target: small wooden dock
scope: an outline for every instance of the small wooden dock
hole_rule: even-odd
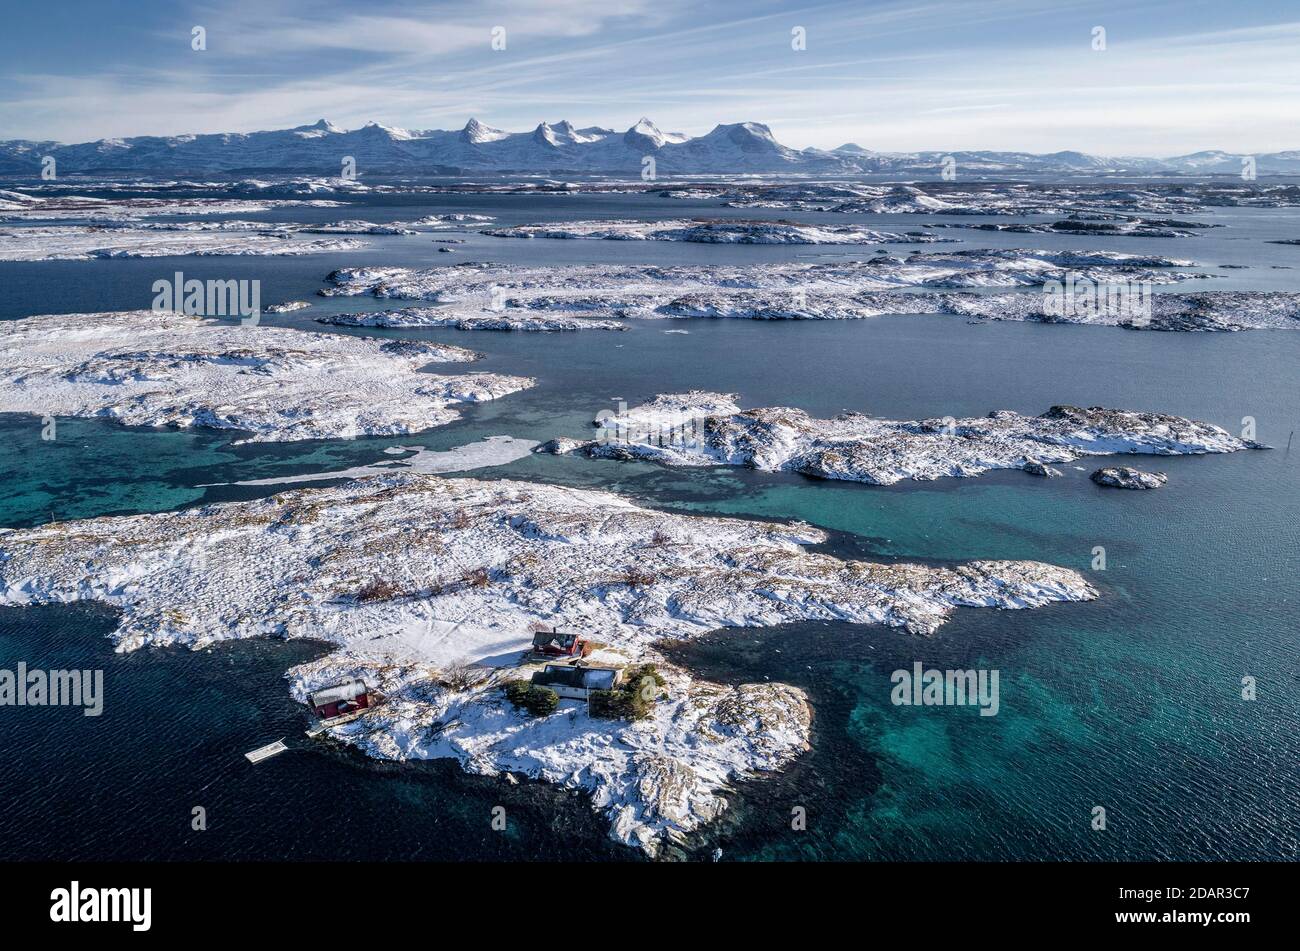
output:
[[[305,732],[308,737],[314,738],[327,732],[334,727],[348,723],[358,719],[371,711],[368,709],[364,709],[318,721]]]
[[[283,738],[270,744],[258,748],[245,754],[250,763],[256,764],[273,757],[290,749],[285,745]]]

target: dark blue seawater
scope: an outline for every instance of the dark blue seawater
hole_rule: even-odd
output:
[[[1300,444],[1284,449],[1300,421],[1300,335],[1284,332],[1201,335],[1013,323],[969,325],[959,318],[928,316],[841,322],[642,321],[626,334],[387,333],[453,342],[484,352],[481,368],[537,376],[537,388],[466,412],[461,422],[414,437],[234,447],[232,434],[129,429],[99,421],[60,420],[56,442],[42,442],[38,419],[0,415],[0,526],[173,508],[269,493],[276,487],[202,486],[336,469],[379,460],[391,444],[447,448],[499,433],[534,439],[584,435],[599,409],[696,386],[737,392],[745,405],[795,405],[821,415],[851,409],[892,417],[980,414],[999,407],[1037,413],[1058,402],[1172,412],[1239,429],[1248,415],[1274,451],[1158,461],[1171,483],[1153,494],[1100,490],[1078,469],[1046,482],[1016,472],[881,488],[735,470],[668,470],[645,464],[537,456],[471,474],[610,488],[662,508],[808,521],[835,531],[829,549],[848,557],[927,559],[1035,558],[1084,570],[1103,593],[1100,601],[1021,612],[962,611],[932,639],[842,623],[719,632],[675,649],[680,660],[719,680],[784,679],[807,689],[816,707],[814,749],[781,776],[741,783],[729,815],[683,850],[690,857],[721,845],[727,859],[1295,859],[1300,828],[1300,581]],[[113,655],[111,610],[74,605],[0,611],[0,666],[104,667],[107,712],[96,720],[65,709],[1,708],[0,754],[12,768],[0,794],[0,849],[5,858],[627,858],[580,796],[464,775],[451,763],[384,765],[301,737],[305,714],[287,695],[282,672],[325,648],[303,643],[244,643],[207,651],[154,650]],[[311,298],[331,268],[359,263],[444,264],[462,260],[732,262],[862,255],[863,249],[723,247],[626,242],[510,241],[473,235],[450,256],[420,239],[379,239],[374,250],[297,259],[251,258],[0,264],[0,317],[149,306],[151,282],[182,268],[187,277],[260,278],[265,302]],[[1195,287],[1298,289],[1298,249],[1263,242],[1300,234],[1300,214],[1293,210],[1224,210],[1226,227],[1187,241],[974,234],[975,245],[1104,248],[1251,265]],[[503,221],[728,212],[705,204],[619,196],[419,196],[341,210],[294,210],[283,217],[398,219],[457,210],[493,214]],[[917,661],[934,668],[992,667],[1001,671],[1001,712],[892,706],[889,672]],[[295,749],[254,769],[241,753],[284,735]],[[507,834],[490,831],[491,808],[503,803],[512,819]],[[314,310],[267,320],[311,329]],[[208,809],[209,831],[190,830],[192,806]],[[321,309],[362,309],[378,302],[321,300]],[[1241,700],[1242,676],[1258,678],[1258,700]],[[1090,829],[1091,810],[1106,807],[1108,829]],[[1107,548],[1107,571],[1090,569],[1096,545]],[[793,807],[807,810],[807,830],[790,829]],[[887,229],[917,222],[861,215]]]
[[[3,745],[6,768],[0,859],[112,859],[489,860],[542,859],[562,854],[579,859],[622,860],[636,857],[604,837],[604,825],[584,797],[527,781],[519,785],[466,775],[453,762],[382,764],[335,745],[315,742],[304,737],[304,709],[284,691],[283,670],[325,652],[329,646],[302,642],[245,642],[196,652],[174,648],[117,656],[106,637],[115,625],[114,614],[100,606],[75,605],[24,609],[0,608],[0,668],[13,670],[20,660],[38,669],[103,669],[106,683],[104,713],[90,718],[71,708],[7,708]],[[283,737],[291,750],[255,768],[241,753]],[[492,830],[492,808],[505,808],[506,829]],[[195,829],[196,807],[203,809],[204,829]]]

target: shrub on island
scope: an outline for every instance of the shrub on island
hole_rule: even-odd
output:
[[[639,720],[649,717],[653,712],[656,700],[660,698],[662,688],[666,681],[658,672],[654,664],[642,664],[627,669],[623,683],[614,689],[591,691],[588,698],[590,715],[597,718]]]
[[[554,712],[558,706],[559,698],[557,693],[550,688],[532,685],[527,681],[516,679],[505,682],[504,688],[507,699],[517,708],[525,709],[534,716],[544,716]]]
[[[357,602],[363,603],[393,600],[403,597],[405,593],[394,584],[386,579],[375,577],[360,588],[356,593],[354,597]]]

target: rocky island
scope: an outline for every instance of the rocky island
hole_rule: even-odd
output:
[[[930,635],[959,607],[1019,609],[1097,597],[1078,572],[1037,562],[979,561],[949,566],[848,561],[806,550],[826,535],[806,525],[680,515],[649,510],[612,493],[519,482],[454,479],[408,473],[382,475],[329,488],[298,489],[255,501],[214,504],[172,513],[101,518],[0,531],[0,603],[23,605],[96,599],[122,611],[113,639],[122,652],[155,645],[203,646],[240,637],[314,638],[336,645],[335,652],[289,672],[295,697],[345,677],[362,676],[388,699],[367,717],[334,728],[333,735],[372,756],[394,760],[454,757],[468,770],[490,776],[511,771],[587,792],[609,820],[612,837],[651,853],[714,818],[726,806],[724,787],[735,778],[780,768],[807,748],[811,714],[802,691],[776,682],[722,687],[663,662],[653,646],[660,638],[694,636],[717,628],[765,626],[812,618],[887,625]],[[536,668],[519,667],[537,624],[568,626],[599,645],[592,659],[614,664],[657,662],[665,684],[650,716],[632,721],[594,718],[581,702],[569,701],[540,717],[514,708],[502,691],[507,681]]]
[[[86,260],[175,256],[280,256],[313,254],[361,249],[368,243],[351,236],[414,236],[426,230],[440,231],[491,220],[488,216],[458,214],[426,217],[412,222],[377,223],[353,218],[324,223],[280,222],[272,223],[207,216],[279,210],[295,207],[344,207],[342,202],[323,200],[216,198],[98,198],[70,195],[44,197],[3,190],[0,194],[0,223],[15,223],[0,230],[0,261]],[[166,215],[176,220],[148,220]]]
[[[255,442],[413,433],[457,419],[454,405],[494,399],[532,386],[532,379],[488,373],[434,374],[419,372],[430,363],[467,363],[478,357],[473,351],[449,345],[308,332],[269,326],[250,326],[158,310],[31,317],[5,323],[0,334],[0,412],[106,418],[132,425],[198,427],[248,431],[244,441]]]
[[[972,477],[994,469],[1020,469],[1039,476],[1054,474],[1048,464],[1068,462],[1086,456],[1132,453],[1163,455],[1222,453],[1262,447],[1255,442],[1239,439],[1217,426],[1172,415],[1059,405],[1034,418],[1001,409],[981,418],[938,418],[909,421],[881,420],[858,413],[844,413],[830,420],[813,418],[799,408],[771,407],[740,411],[732,395],[695,391],[683,394],[661,394],[648,404],[596,420],[602,435],[590,441],[554,440],[539,449],[557,453],[577,452],[594,458],[642,459],[672,466],[733,465],[768,471],[791,471],[814,477],[887,485],[906,479],[929,480],[947,477]]]
[[[1032,215],[1185,215],[1226,207],[1293,207],[1300,202],[1300,189],[1291,184],[1269,185],[1221,182],[1155,183],[1117,187],[1108,183],[1004,182],[968,183],[925,182],[913,184],[834,181],[790,183],[773,182],[714,187],[686,186],[661,190],[662,197],[715,197],[729,207],[786,209],[861,214],[929,214],[1017,216]],[[937,165],[938,154],[930,167]]]
[[[323,322],[362,326],[542,330],[617,329],[623,319],[845,320],[882,316],[939,313],[981,320],[1014,320],[1118,326],[1136,329],[1186,331],[1300,328],[1300,294],[1278,291],[1171,294],[1151,293],[1156,286],[1210,277],[1185,260],[1107,251],[1050,251],[1015,249],[982,249],[878,255],[865,260],[760,265],[666,266],[605,264],[546,267],[474,262],[435,268],[379,267],[341,268],[329,274],[322,297],[359,296],[418,302],[424,305],[382,312],[323,316]]]
[[[27,226],[0,230],[0,261],[79,261],[122,258],[145,258],[183,256],[294,256],[360,249],[364,244],[352,238],[328,238],[304,239],[289,231],[262,226],[256,231],[245,228],[168,227],[160,228],[129,224],[115,224],[111,226]]]
[[[397,329],[451,328],[459,330],[545,332],[591,330],[627,330],[628,326],[621,321],[577,314],[560,314],[503,308],[499,310],[467,308],[448,305],[435,307],[414,307],[372,312],[324,315],[316,318],[316,322],[329,325]]]
[[[1147,490],[1161,487],[1168,482],[1168,475],[1162,472],[1149,472],[1126,466],[1120,467],[1107,467],[1096,470],[1091,474],[1090,479],[1099,486],[1138,490]]]
[[[943,243],[957,240],[922,231],[884,232],[856,225],[813,225],[787,221],[702,218],[698,219],[572,221],[545,225],[521,225],[484,230],[484,234],[495,237],[512,238],[588,239],[740,244],[820,244]]]

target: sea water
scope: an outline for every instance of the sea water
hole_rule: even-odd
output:
[[[128,429],[109,422],[59,419],[57,440],[43,442],[38,418],[0,415],[0,526],[160,510],[272,493],[277,486],[215,486],[393,461],[392,445],[448,449],[494,435],[588,437],[596,413],[665,392],[702,388],[738,393],[742,406],[789,405],[823,416],[848,409],[891,418],[980,415],[997,408],[1037,414],[1060,402],[1173,413],[1240,431],[1247,416],[1273,451],[1135,461],[1170,473],[1168,487],[1145,493],[1101,489],[1087,480],[1088,459],[1050,481],[1017,472],[879,487],[733,469],[666,469],[649,464],[538,455],[466,474],[609,488],[658,508],[810,522],[833,531],[827,549],[843,557],[932,561],[1029,557],[1082,570],[1102,594],[1098,601],[1017,612],[961,610],[931,639],[883,628],[827,623],[722,631],[674,649],[676,659],[717,680],[784,680],[806,689],[816,710],[812,751],[779,776],[740,783],[728,816],[687,843],[684,854],[703,857],[720,845],[727,859],[1294,859],[1300,824],[1300,679],[1296,661],[1300,611],[1300,445],[1284,448],[1300,423],[1300,333],[1177,334],[1061,325],[992,323],[929,315],[836,322],[633,321],[631,331],[558,334],[364,331],[456,343],[484,353],[476,368],[538,377],[537,388],[466,410],[459,422],[412,437],[233,446],[237,433]],[[11,770],[0,796],[0,850],[6,858],[626,858],[582,797],[538,784],[466,776],[452,763],[380,764],[331,745],[291,739],[292,752],[251,768],[242,752],[305,728],[305,710],[289,698],[282,672],[328,647],[273,641],[113,655],[110,609],[76,605],[0,609],[0,664],[105,669],[104,716],[90,719],[55,708],[6,710],[0,750]],[[512,240],[448,233],[468,242],[443,255],[425,238],[376,238],[372,250],[298,258],[203,258],[0,264],[0,316],[148,307],[151,281],[178,268],[195,277],[261,279],[263,301],[310,299],[317,308],[263,321],[314,330],[313,314],[390,307],[392,302],[314,297],[332,268],[364,264],[443,265],[459,261],[729,263],[868,257],[873,248],[703,246],[638,242]],[[1300,210],[1227,210],[1212,217],[1232,225],[1193,239],[1095,238],[946,231],[969,246],[1098,248],[1190,258],[1219,277],[1183,289],[1300,289],[1298,248],[1265,242],[1300,235]],[[458,210],[497,215],[502,222],[737,212],[645,196],[380,196],[352,209],[289,209],[266,218],[357,217],[384,222]],[[892,706],[890,673],[913,666],[1000,670],[1000,713],[982,718],[975,708]],[[745,211],[743,216],[867,222],[886,229],[919,226],[910,218]],[[513,817],[506,834],[491,829],[494,805]],[[1242,700],[1242,677],[1256,678],[1256,700]],[[194,829],[194,807],[203,807],[207,829]],[[1096,548],[1106,549],[1106,570],[1094,570]]]

